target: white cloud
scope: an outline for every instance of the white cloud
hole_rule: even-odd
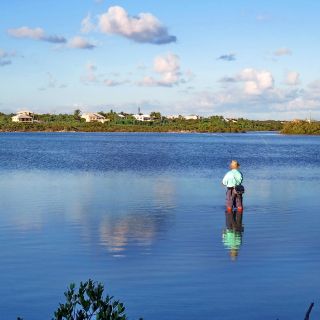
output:
[[[285,82],[287,85],[294,86],[298,85],[300,82],[300,74],[298,72],[294,71],[289,71],[291,72],[288,72],[286,76],[286,80]]]
[[[91,14],[89,12],[86,17],[81,21],[81,32],[84,33],[88,33],[94,30],[95,28],[95,27],[93,23],[91,18]]]
[[[267,86],[268,81],[264,82],[269,89],[262,92],[258,95],[254,94],[248,94],[245,89],[238,86],[227,87],[217,91],[213,90],[209,90],[201,92],[196,92],[192,98],[179,103],[185,111],[188,107],[190,112],[194,113],[213,114],[231,114],[236,117],[244,116],[249,117],[279,119],[304,118],[311,110],[314,115],[320,115],[320,80],[311,83],[304,89],[295,87],[283,88],[271,87]],[[248,84],[249,92],[251,88],[255,92],[258,84]],[[245,79],[251,79],[252,75],[248,71],[245,75]]]
[[[81,49],[93,49],[97,46],[88,41],[88,40],[84,38],[79,36],[76,36],[74,37],[68,41],[68,47],[72,48]]]
[[[156,17],[149,13],[141,13],[136,16],[129,16],[125,9],[119,6],[113,6],[108,9],[108,11],[99,16],[99,20],[98,24],[99,30],[103,33],[120,35],[136,42],[158,44],[164,44],[176,41],[176,37],[169,34],[168,30]]]
[[[274,84],[274,80],[272,75],[271,72],[264,70],[258,70],[251,68],[246,68],[241,71],[238,76],[238,80],[244,82],[244,90],[246,94],[251,95],[258,95],[262,93],[267,90],[272,89]]]
[[[44,41],[54,43],[65,43],[66,39],[65,38],[61,36],[51,35],[46,35],[45,31],[41,28],[30,28],[25,26],[20,28],[10,29],[8,30],[8,34],[13,37],[18,38],[26,38],[40,41]]]
[[[171,87],[189,81],[194,77],[193,73],[189,70],[184,73],[186,74],[181,73],[180,62],[180,57],[172,53],[167,53],[169,54],[163,56],[159,56],[154,59],[153,70],[159,75],[158,79],[151,76],[146,76],[138,85],[145,86],[162,86]],[[186,80],[184,77],[182,76],[186,76]]]
[[[292,50],[288,48],[284,47],[280,48],[274,51],[274,55],[277,56],[281,56],[292,55]]]

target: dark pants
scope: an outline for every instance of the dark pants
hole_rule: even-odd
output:
[[[226,197],[226,207],[231,209],[235,207],[236,208],[240,208],[241,210],[243,209],[243,205],[242,201],[243,199],[242,194],[238,194],[236,193],[234,188],[227,188]]]

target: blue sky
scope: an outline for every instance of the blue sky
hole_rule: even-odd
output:
[[[138,106],[146,113],[157,110],[165,114],[217,114],[227,116],[260,119],[286,119],[311,117],[320,118],[320,69],[318,60],[320,45],[318,40],[320,3],[316,1],[251,1],[245,0],[223,1],[202,0],[194,1],[171,0],[153,1],[119,1],[95,0],[69,1],[14,0],[1,2],[0,37],[0,111],[11,112],[25,108],[40,112],[71,112],[76,108],[86,111],[114,110],[119,111],[136,112]]]

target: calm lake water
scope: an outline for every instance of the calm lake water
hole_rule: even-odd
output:
[[[63,293],[69,283],[91,278],[104,283],[107,291],[125,303],[129,319],[161,320],[180,319],[302,319],[310,302],[317,302],[311,317],[319,320],[320,254],[319,219],[320,137],[285,136],[272,133],[220,134],[31,133],[1,133],[0,138],[0,195],[1,203],[0,226],[0,319],[14,319],[21,315],[26,320],[41,320],[50,319],[59,302],[64,300]],[[242,222],[244,231],[235,233],[226,229],[226,219],[224,211],[225,192],[220,182],[232,157],[239,160],[245,179],[245,209]]]

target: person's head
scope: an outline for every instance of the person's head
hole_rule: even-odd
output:
[[[230,168],[233,169],[238,169],[240,166],[239,162],[236,160],[232,160],[230,164]]]

